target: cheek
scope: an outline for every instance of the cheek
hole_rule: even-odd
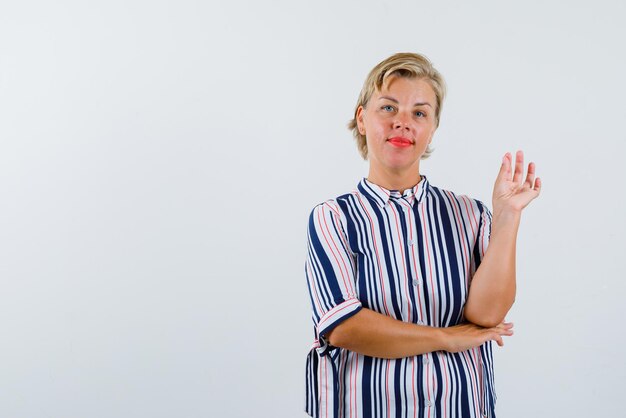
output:
[[[377,137],[384,136],[386,131],[385,128],[386,124],[385,124],[384,120],[376,119],[375,120],[371,120],[367,127],[368,131],[371,131],[373,135]]]

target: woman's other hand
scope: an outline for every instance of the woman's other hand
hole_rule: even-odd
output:
[[[513,323],[502,322],[498,326],[491,328],[485,328],[469,323],[459,325],[440,329],[446,336],[445,340],[446,344],[445,351],[452,352],[459,352],[471,349],[479,346],[490,340],[495,341],[500,346],[504,345],[502,336],[509,336],[513,335]]]
[[[522,150],[516,152],[516,158],[514,171],[512,174],[512,156],[508,151],[503,158],[501,166],[494,187],[492,199],[494,215],[508,212],[519,213],[534,199],[540,194],[541,186],[541,181],[539,177],[535,178],[535,172],[536,168],[533,162],[529,162],[526,178],[522,183],[524,172],[524,158]]]

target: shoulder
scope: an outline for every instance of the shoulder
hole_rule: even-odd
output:
[[[311,211],[311,216],[316,215],[332,213],[339,217],[344,215],[342,207],[345,207],[346,202],[354,197],[358,193],[356,190],[349,193],[343,194],[334,198],[328,199],[322,202],[315,205]]]
[[[459,215],[464,216],[469,215],[478,216],[489,212],[489,208],[480,200],[467,195],[458,193],[442,188],[436,186],[430,185],[430,195],[445,202],[446,206],[448,206],[453,210],[457,211]]]
[[[332,216],[340,216],[340,211],[339,206],[336,199],[329,199],[314,206],[310,214],[310,219],[312,220],[315,218],[323,217],[331,215]]]
[[[352,192],[346,193],[319,203],[313,207],[310,213],[308,221],[308,226],[309,230],[313,229],[326,228],[331,224],[340,229],[347,230],[350,216],[350,209],[347,207],[351,206],[358,191],[354,189]]]

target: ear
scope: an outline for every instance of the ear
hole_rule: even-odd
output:
[[[361,135],[365,135],[365,128],[363,120],[364,107],[360,105],[357,109],[356,114],[356,118],[357,126],[358,130]]]

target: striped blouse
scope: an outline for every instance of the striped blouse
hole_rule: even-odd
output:
[[[383,418],[432,417],[494,417],[495,400],[491,343],[459,353],[440,351],[398,359],[375,358],[330,345],[325,337],[334,327],[364,307],[406,322],[437,327],[448,327],[464,322],[463,311],[471,280],[487,248],[491,226],[491,213],[483,202],[430,185],[426,177],[413,188],[400,192],[387,190],[365,179],[361,180],[355,191],[317,205],[310,215],[308,227],[308,249],[305,271],[312,306],[315,340],[307,358],[306,377],[306,412],[313,417]]]

